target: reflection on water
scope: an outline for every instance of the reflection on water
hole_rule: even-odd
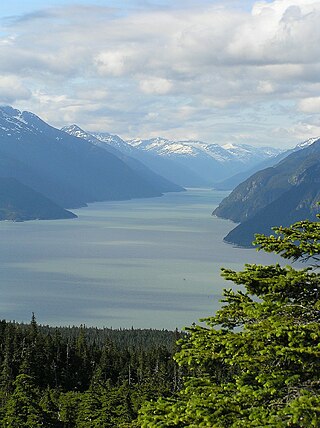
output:
[[[239,270],[246,262],[271,263],[275,260],[273,256],[251,250],[238,249],[224,243],[222,239],[234,225],[230,222],[212,217],[211,212],[227,193],[201,189],[191,189],[183,193],[168,194],[160,198],[134,200],[130,201],[97,203],[75,211],[79,218],[72,220],[46,221],[34,221],[22,223],[1,222],[0,262],[1,276],[1,318],[27,322],[34,310],[40,323],[53,325],[80,324],[114,327],[159,328],[181,328],[218,309],[222,289],[230,286],[218,274],[223,265]]]

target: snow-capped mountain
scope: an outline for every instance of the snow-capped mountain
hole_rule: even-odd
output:
[[[148,152],[154,153],[161,156],[165,156],[169,157],[173,155],[192,156],[196,156],[196,152],[191,146],[189,147],[181,143],[165,139],[160,137],[156,137],[148,140],[135,139],[127,141],[130,145],[141,150]]]
[[[309,138],[309,139],[302,142],[296,145],[297,146],[293,149],[295,150],[299,150],[307,147],[311,145],[315,142],[320,139],[320,137],[312,137],[314,138]]]
[[[0,106],[0,137],[4,138],[9,137],[14,137],[21,140],[21,135],[31,134],[32,135],[37,135],[42,132],[41,120],[37,116],[30,112],[22,112],[9,106]]]
[[[218,190],[232,190],[242,182],[258,171],[275,165],[280,162],[284,159],[290,154],[305,148],[311,145],[320,138],[318,137],[314,138],[311,138],[298,144],[293,148],[288,150],[282,151],[274,156],[265,159],[261,162],[259,162],[250,169],[239,173],[220,182],[216,183],[214,187]],[[269,148],[264,148],[268,151]],[[253,148],[250,145],[249,148]],[[239,153],[238,149],[236,153]],[[271,155],[273,152],[271,150]]]
[[[73,135],[83,138],[110,151],[116,150],[142,162],[150,168],[170,180],[183,186],[211,186],[224,189],[231,189],[255,172],[265,167],[274,165],[290,153],[307,147],[319,138],[312,138],[299,144],[292,149],[286,151],[272,147],[256,147],[244,144],[227,143],[222,146],[197,140],[181,140],[175,141],[159,137],[148,139],[134,139],[125,141],[118,136],[108,133],[87,132],[74,125],[65,130]]]
[[[106,150],[117,154],[118,155],[121,153],[130,154],[134,153],[134,150],[131,145],[130,145],[120,138],[119,136],[107,133],[103,133],[89,132],[84,130],[74,123],[73,125],[63,127],[61,130],[67,133],[76,137],[81,138],[90,142],[96,146],[98,146]]]
[[[69,134],[86,140],[118,156],[119,152],[141,162],[156,173],[181,186],[212,186],[214,183],[251,168],[255,165],[278,154],[281,150],[268,147],[259,148],[246,145],[229,144],[224,146],[212,143],[208,143],[196,140],[188,140],[174,141],[159,137],[150,139],[136,139],[125,141],[117,135],[104,132],[92,132],[84,131],[75,124],[61,129]]]
[[[194,140],[182,140],[174,141],[159,137],[146,140],[140,139],[127,140],[127,142],[133,147],[143,152],[159,156],[159,157],[169,159],[186,167],[194,173],[202,177],[203,184],[212,185],[216,182],[227,178],[233,175],[251,168],[255,165],[280,153],[280,149],[265,147],[260,148],[242,144],[240,145],[231,144],[221,145]]]
[[[157,173],[182,186],[210,186],[219,181],[251,168],[257,164],[280,153],[280,149],[265,147],[260,148],[242,144],[227,144],[223,146],[213,143],[208,143],[196,140],[181,140],[175,141],[159,137],[148,139],[134,139],[125,141],[117,135],[104,132],[92,132],[84,131],[75,124],[61,129],[69,134],[82,138],[117,155],[120,151],[124,154],[139,161]]]
[[[229,143],[221,146],[231,154],[237,157],[238,160],[242,160],[243,162],[247,162],[250,160],[255,160],[259,161],[277,156],[283,150],[277,148],[271,147],[255,147],[250,145],[244,144],[239,144]]]
[[[195,140],[183,140],[173,141],[158,137],[147,140],[135,139],[126,141],[132,146],[148,152],[154,152],[161,156],[189,156],[193,157],[202,156],[210,157],[219,162],[241,162],[246,163],[254,161],[260,161],[267,158],[275,156],[281,152],[281,150],[271,147],[255,147],[243,144],[226,144],[222,146],[217,144],[204,142]]]
[[[21,112],[10,107],[0,107],[0,177],[7,177],[14,178],[20,183],[40,193],[63,208],[72,208],[82,206],[89,202],[108,200],[121,200],[135,198],[161,196],[166,182],[152,173],[142,173],[136,166],[132,167],[119,156],[92,144],[86,140],[77,138],[51,126],[32,113],[28,112]]]
[[[73,125],[62,128],[63,131],[86,140],[95,145],[117,154],[120,152],[132,160],[135,160],[141,163],[155,173],[165,178],[173,183],[177,183],[181,190],[181,186],[206,185],[202,177],[199,176],[184,165],[178,163],[173,159],[161,156],[155,153],[142,150],[131,145],[126,142],[118,136],[113,134],[102,132],[88,132],[83,130],[76,125]]]
[[[93,145],[109,152],[116,156],[120,159],[134,171],[140,175],[145,180],[150,182],[162,192],[175,192],[184,190],[182,187],[157,174],[139,160],[131,155],[134,154],[135,149],[133,148],[116,135],[112,135],[107,133],[90,133],[82,129],[78,126],[74,124],[74,125],[63,127],[62,131],[72,136],[74,136],[92,144]]]

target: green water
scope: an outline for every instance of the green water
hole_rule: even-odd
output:
[[[1,222],[0,263],[1,292],[0,317],[18,321],[29,321],[34,311],[39,323],[55,325],[76,325],[81,324],[112,327],[159,328],[181,328],[213,312],[219,307],[222,290],[230,285],[218,275],[222,266],[240,269],[245,262],[271,263],[275,260],[272,256],[251,250],[236,249],[221,240],[233,226],[231,222],[212,217],[211,212],[227,193],[201,189],[193,189],[183,193],[168,194],[160,198],[115,202],[97,203],[75,211],[79,218],[74,220],[36,221],[21,223]]]

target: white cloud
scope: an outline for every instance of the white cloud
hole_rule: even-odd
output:
[[[258,92],[262,93],[263,94],[270,94],[274,92],[275,90],[274,84],[272,82],[268,81],[260,81],[258,84],[257,88]]]
[[[298,115],[319,112],[320,82],[320,2],[313,0],[276,0],[272,2],[256,2],[251,11],[230,8],[227,1],[218,5],[211,2],[200,2],[184,8],[182,2],[175,8],[153,8],[127,11],[122,15],[119,10],[106,7],[74,5],[48,9],[13,20],[3,27],[3,35],[0,39],[0,74],[10,77],[11,84],[0,83],[1,95],[9,102],[32,97],[28,106],[26,101],[19,104],[62,125],[64,121],[73,119],[83,126],[113,126],[112,132],[118,130],[133,133],[143,129],[144,134],[164,133],[197,135],[202,139],[237,139],[241,135],[252,135],[255,131],[261,141],[275,143],[270,129],[282,129],[279,122],[285,122],[285,128],[303,120]],[[283,132],[283,144],[289,144],[289,134]],[[228,126],[220,125],[232,116],[232,121],[228,120]],[[277,133],[279,144],[282,137]]]
[[[98,54],[94,59],[99,74],[106,76],[110,75],[113,76],[120,76],[125,74],[129,71],[130,67],[129,62],[130,64],[130,59],[131,53],[123,51],[106,51]]]
[[[320,113],[320,96],[316,96],[318,97],[311,97],[303,99],[299,102],[299,107],[302,112],[309,113]]]
[[[22,100],[30,99],[31,95],[31,91],[15,76],[5,75],[0,75],[0,104],[8,104],[16,102]]]
[[[287,128],[281,128],[276,131],[280,135],[287,134],[289,138],[293,139],[296,141],[301,142],[305,141],[310,138],[320,137],[320,122],[318,116],[317,123],[307,122],[299,122],[290,128],[286,129]],[[275,131],[274,135],[277,133]]]
[[[171,90],[173,87],[173,83],[168,80],[164,78],[151,77],[141,81],[139,85],[142,91],[143,92],[147,94],[154,94],[161,95],[168,94]]]

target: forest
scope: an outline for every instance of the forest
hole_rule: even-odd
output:
[[[177,349],[176,343],[182,333],[163,330],[122,330],[87,328],[85,326],[58,328],[38,325],[33,314],[30,324],[20,324],[3,320],[0,324],[1,402],[0,418],[3,427],[87,427],[112,427],[125,426],[137,418],[138,410],[144,401],[170,395],[180,387],[182,372],[172,358]]]
[[[320,222],[304,220],[293,224],[289,227],[275,227],[273,236],[256,235],[255,243],[258,249],[279,254],[289,265],[276,264],[268,266],[247,264],[240,273],[226,268],[222,269],[222,277],[234,285],[225,290],[221,308],[211,317],[201,320],[184,331],[134,330],[119,330],[78,327],[56,328],[38,325],[34,314],[29,325],[2,320],[0,324],[0,426],[12,428],[43,427],[49,428],[178,427],[246,428],[251,427],[320,427]]]

